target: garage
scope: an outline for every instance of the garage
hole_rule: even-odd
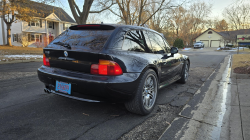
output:
[[[204,42],[206,48],[207,47],[214,47],[216,48],[220,46],[220,40],[223,38],[221,34],[219,33],[221,32],[218,32],[210,28],[209,29],[205,31],[196,37],[195,39],[196,43],[197,41],[201,41]]]
[[[209,47],[209,40],[199,40],[202,41],[204,43],[204,47]]]
[[[211,40],[211,47],[219,47],[220,45],[220,41],[218,40]]]

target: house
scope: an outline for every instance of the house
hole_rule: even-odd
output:
[[[237,43],[242,46],[246,45],[250,46],[250,34],[244,34],[242,35],[237,35]]]
[[[20,34],[26,34],[28,38],[29,43],[29,47],[44,46],[45,46],[49,43],[56,37],[71,26],[76,24],[75,22],[62,8],[49,5],[41,3],[31,1],[29,1],[33,3],[32,5],[35,10],[36,8],[37,13],[33,14],[34,16],[35,14],[34,20],[30,22],[20,21],[19,21],[12,23],[11,30],[11,37],[12,45],[17,46],[22,46],[22,45],[19,40],[20,40]],[[1,29],[0,27],[0,45],[2,45],[6,44],[7,40],[7,35],[6,33],[7,29],[5,24],[2,19],[0,22]]]
[[[233,31],[224,31],[220,32],[214,29],[210,28],[209,28],[194,39],[196,41],[194,42],[201,41],[205,44],[205,47],[215,47],[224,46],[229,43],[236,44],[237,44],[236,37],[238,35],[246,34],[250,34],[250,29],[244,29]]]

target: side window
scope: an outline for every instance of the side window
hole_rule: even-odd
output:
[[[149,44],[148,40],[149,42],[147,35],[142,32],[144,31],[138,30],[131,30],[133,31],[128,31],[125,37],[125,41],[124,39],[122,50],[132,51],[139,52],[143,52],[150,53],[151,51],[151,49],[149,47],[148,42]]]
[[[163,54],[167,52],[167,50],[165,50],[165,45],[161,36],[157,34],[152,32],[148,32],[148,35],[150,39],[152,47],[153,52],[157,54]]]
[[[171,49],[171,48],[165,39],[163,39],[165,45],[165,49],[169,54]]]

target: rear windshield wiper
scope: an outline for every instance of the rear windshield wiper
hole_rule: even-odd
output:
[[[69,44],[65,43],[59,41],[59,42],[52,43],[55,44],[65,47],[69,49],[71,49],[71,46]]]

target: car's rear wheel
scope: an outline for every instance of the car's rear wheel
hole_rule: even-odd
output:
[[[153,108],[154,108],[157,96],[158,90],[158,79],[156,74],[154,70],[150,69],[144,73],[144,74],[141,79],[137,90],[133,99],[125,103],[125,108],[126,106],[127,110],[133,113],[139,114],[142,115],[146,115],[152,112]]]
[[[177,82],[184,84],[187,82],[189,74],[189,63],[190,62],[186,61],[184,63],[183,71],[181,77],[181,79]]]

